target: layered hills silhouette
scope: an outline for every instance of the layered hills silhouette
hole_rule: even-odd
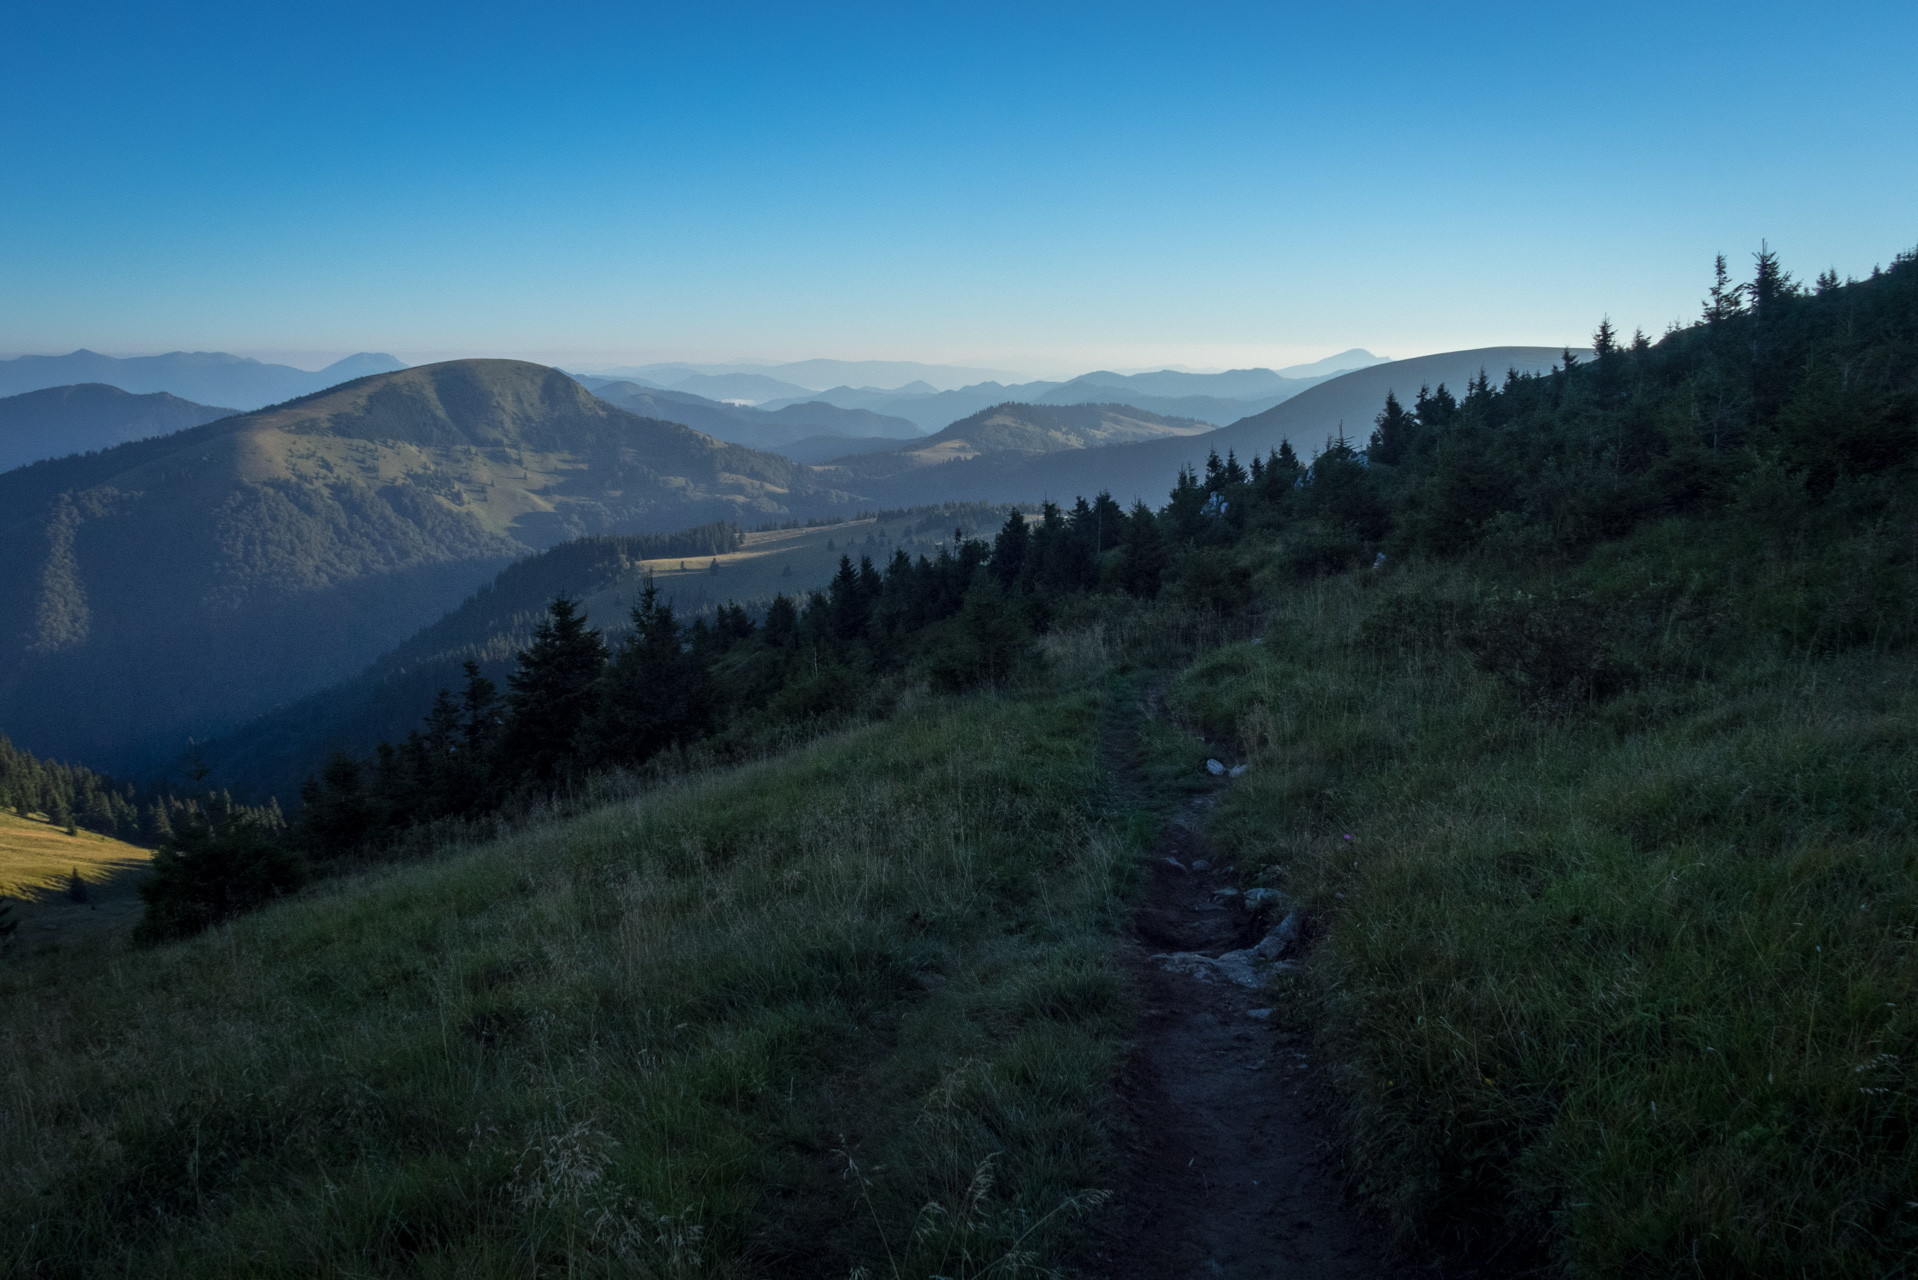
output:
[[[783,363],[743,361],[712,363],[667,362],[596,369],[592,372],[606,377],[635,379],[654,386],[679,389],[688,378],[743,374],[777,379],[809,392],[841,384],[902,389],[914,383],[925,384],[927,392],[1013,376],[1003,371],[907,361],[810,359]]]
[[[200,403],[249,410],[306,395],[368,375],[406,368],[404,363],[385,353],[357,353],[315,372],[218,352],[176,352],[150,357],[117,358],[82,349],[62,356],[27,355],[0,361],[0,395],[11,395],[48,388],[97,382],[138,394],[162,392]]]
[[[991,380],[941,392],[924,383],[887,390],[870,387],[839,386],[807,395],[815,400],[909,419],[925,431],[934,431],[997,404],[1011,402],[1054,405],[1118,403],[1170,417],[1187,417],[1219,426],[1262,411],[1343,372],[1388,362],[1358,348],[1313,364],[1277,371],[1261,368],[1205,374],[1168,370],[1129,374],[1098,370],[1064,382],[1043,381],[1009,384]],[[768,400],[757,407],[775,411],[801,398]]]
[[[518,361],[472,359],[377,375],[286,404],[92,454],[0,473],[0,724],[37,754],[77,755],[120,770],[136,768],[152,750],[171,752],[185,734],[233,722],[348,674],[442,612],[511,559],[582,534],[673,529],[720,519],[767,520],[844,501],[808,468],[605,404],[560,371]]]
[[[828,476],[843,477],[846,487],[857,489],[891,476],[964,459],[1011,453],[1026,455],[1088,449],[1128,442],[1205,434],[1213,431],[1209,424],[1193,420],[1170,418],[1126,405],[1096,404],[1057,406],[1008,403],[988,408],[921,440],[911,441],[887,451],[865,451],[835,459],[823,469]]]
[[[724,519],[751,525],[854,508],[905,507],[952,501],[1022,501],[1109,489],[1121,499],[1161,500],[1166,477],[1214,449],[1249,456],[1288,438],[1306,455],[1341,426],[1362,440],[1389,389],[1410,399],[1422,384],[1460,386],[1480,371],[1544,371],[1560,354],[1550,348],[1492,348],[1383,364],[1327,380],[1226,428],[1119,404],[992,404],[925,438],[898,440],[910,427],[870,411],[809,403],[767,412],[629,384],[591,391],[560,371],[518,361],[457,361],[366,377],[314,395],[159,437],[0,473],[0,721],[28,748],[127,772],[174,753],[185,736],[233,724],[352,674],[519,556],[583,535],[673,530]],[[817,467],[713,437],[752,426],[767,445],[794,449]],[[1160,373],[1127,385],[1179,391],[1184,375]],[[1279,376],[1249,370],[1244,391]]]
[[[722,402],[683,391],[647,387],[635,382],[583,377],[579,380],[603,400],[635,413],[680,423],[714,437],[753,448],[782,453],[796,441],[824,434],[855,438],[882,437],[905,439],[920,435],[917,427],[906,419],[886,416],[863,409],[847,409],[817,401],[788,404],[774,412]]]
[[[1068,452],[994,452],[863,480],[862,495],[876,503],[905,506],[933,500],[1020,501],[1109,490],[1125,504],[1139,496],[1156,505],[1164,501],[1167,477],[1183,465],[1201,465],[1208,451],[1235,450],[1242,460],[1266,452],[1287,438],[1306,457],[1339,430],[1363,443],[1389,391],[1409,401],[1421,387],[1448,384],[1457,391],[1482,370],[1497,379],[1509,369],[1522,373],[1546,372],[1561,358],[1562,349],[1541,347],[1493,347],[1393,361],[1325,380],[1267,410],[1214,431]]]
[[[47,458],[100,449],[174,432],[233,415],[238,410],[195,403],[164,392],[134,394],[106,384],[90,383],[42,389],[0,399],[0,472]]]

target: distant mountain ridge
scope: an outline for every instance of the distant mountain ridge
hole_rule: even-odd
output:
[[[1101,369],[1063,382],[1043,381],[1014,384],[990,381],[940,392],[926,386],[885,390],[869,387],[838,386],[812,395],[812,399],[849,408],[859,408],[908,419],[929,433],[997,404],[1010,402],[1055,405],[1120,403],[1165,417],[1194,418],[1217,427],[1259,413],[1345,371],[1390,362],[1358,348],[1314,364],[1279,373],[1262,367],[1202,375],[1170,369],[1125,375]],[[768,400],[758,407],[774,411],[798,398]]]
[[[664,362],[644,365],[595,368],[587,372],[612,379],[635,379],[661,387],[678,388],[690,377],[738,374],[764,377],[788,382],[801,390],[818,390],[840,384],[897,388],[916,381],[926,382],[930,391],[1014,376],[1005,371],[907,361],[811,359],[784,363],[742,361],[707,363]]]
[[[0,397],[71,384],[101,383],[137,394],[163,392],[202,404],[234,406],[238,410],[251,410],[303,396],[367,375],[404,369],[406,364],[385,353],[357,353],[315,372],[218,352],[175,352],[157,356],[117,358],[82,349],[62,356],[27,355],[0,361]]]
[[[643,415],[680,423],[721,440],[778,453],[796,441],[824,433],[852,437],[910,438],[920,433],[912,422],[859,409],[847,409],[815,401],[794,402],[774,411],[723,403],[682,391],[646,387],[631,381],[615,381],[582,375],[578,380],[607,402]]]
[[[866,480],[861,492],[870,502],[905,506],[935,500],[1006,502],[1035,500],[1046,495],[1091,495],[1105,488],[1127,506],[1136,496],[1158,506],[1179,465],[1202,465],[1207,452],[1235,450],[1242,461],[1267,452],[1288,438],[1302,457],[1310,457],[1338,430],[1363,443],[1390,390],[1409,403],[1421,386],[1448,385],[1459,392],[1481,369],[1496,380],[1510,368],[1522,373],[1543,373],[1561,360],[1561,347],[1496,347],[1438,354],[1379,364],[1322,381],[1269,409],[1198,436],[1152,440],[1036,456],[988,454]],[[1591,353],[1575,347],[1572,354],[1584,359]]]
[[[888,451],[869,451],[836,459],[820,469],[823,474],[844,478],[845,487],[856,489],[894,475],[987,455],[1030,455],[1090,449],[1139,441],[1209,434],[1214,428],[1196,420],[1168,418],[1126,405],[1092,404],[1058,406],[1006,403],[986,409],[921,440],[915,440]]]
[[[86,757],[125,771],[139,766],[140,741],[167,743],[243,718],[346,675],[446,609],[509,560],[569,538],[601,532],[640,532],[724,519],[763,521],[847,503],[808,468],[605,404],[561,372],[521,361],[458,361],[368,377],[289,403],[97,453],[0,473],[0,725],[35,753]]]
[[[0,399],[0,471],[70,454],[97,450],[182,430],[235,414],[238,410],[194,403],[161,391],[139,395],[102,383],[47,388]]]

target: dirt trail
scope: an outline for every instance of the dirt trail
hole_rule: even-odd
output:
[[[1308,1044],[1252,1013],[1270,1006],[1269,997],[1230,982],[1209,983],[1151,962],[1155,953],[1198,952],[1212,956],[1258,944],[1280,917],[1271,905],[1248,911],[1240,898],[1214,894],[1219,888],[1244,887],[1228,869],[1193,866],[1211,862],[1199,828],[1210,796],[1186,805],[1162,835],[1152,857],[1150,898],[1136,918],[1129,959],[1144,1000],[1144,1017],[1124,1088],[1135,1132],[1129,1181],[1119,1189],[1107,1231],[1086,1268],[1094,1275],[1129,1280],[1265,1277],[1340,1278],[1386,1275],[1378,1228],[1346,1197],[1325,1159],[1327,1134],[1305,1106]],[[1114,732],[1113,763],[1123,785],[1137,785],[1130,763],[1131,735]]]

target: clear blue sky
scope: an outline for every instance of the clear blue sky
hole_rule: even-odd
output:
[[[488,353],[583,363],[663,358],[897,358],[978,363],[1041,373],[1097,366],[1278,364],[1361,345],[1395,356],[1494,343],[1578,341],[1608,312],[1625,330],[1692,317],[1718,250],[1743,267],[1762,236],[1805,278],[1828,266],[1859,275],[1918,243],[1918,4],[1509,6],[1335,5],[752,5],[74,4],[11,4],[0,54],[0,351],[226,349],[308,362],[363,348],[419,359]]]

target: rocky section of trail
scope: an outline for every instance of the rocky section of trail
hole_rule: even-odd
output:
[[[1145,1012],[1125,1087],[1136,1139],[1127,1183],[1121,1187],[1107,1231],[1086,1269],[1114,1280],[1184,1280],[1188,1277],[1298,1277],[1313,1280],[1386,1275],[1378,1228],[1345,1196],[1329,1159],[1328,1134],[1307,1108],[1308,1045],[1276,1021],[1262,988],[1297,943],[1297,922],[1274,891],[1245,892],[1229,868],[1212,868],[1199,829],[1208,798],[1200,798],[1169,825],[1152,860],[1150,899],[1135,921],[1132,958]]]

